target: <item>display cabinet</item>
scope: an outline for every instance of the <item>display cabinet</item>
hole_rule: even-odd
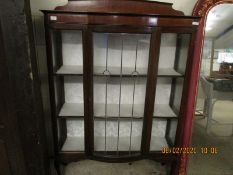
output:
[[[67,5],[59,7],[52,11],[44,10],[47,47],[48,65],[53,127],[55,146],[56,163],[67,163],[87,158],[109,162],[125,162],[147,158],[176,166],[181,155],[173,154],[163,154],[161,149],[171,147],[179,147],[182,140],[181,132],[185,125],[185,115],[188,88],[192,62],[195,39],[199,18],[186,16],[181,12],[172,9],[172,4],[148,1],[127,0],[113,1],[115,0],[69,1]]]

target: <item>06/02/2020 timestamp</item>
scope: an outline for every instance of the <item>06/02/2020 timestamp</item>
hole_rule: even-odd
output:
[[[162,153],[165,154],[198,154],[196,153],[205,154],[218,154],[218,149],[215,147],[199,147],[201,148],[193,147],[173,147],[167,148],[169,147],[166,147],[162,148]]]

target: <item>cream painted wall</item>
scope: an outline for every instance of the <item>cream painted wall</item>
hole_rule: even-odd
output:
[[[54,9],[56,6],[63,5],[67,3],[67,0],[30,0],[31,4],[32,14],[35,15],[42,15],[42,14],[39,10],[43,9],[50,10]],[[160,2],[169,2],[174,4],[173,7],[174,9],[182,11],[187,15],[191,15],[192,11],[197,0],[164,0]]]

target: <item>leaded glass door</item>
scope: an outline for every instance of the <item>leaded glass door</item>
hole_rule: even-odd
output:
[[[149,57],[150,44],[151,34],[125,33],[107,33],[94,32],[93,36],[93,107],[94,153],[95,155],[106,156],[111,156],[130,155],[140,154],[144,116],[145,103]]]

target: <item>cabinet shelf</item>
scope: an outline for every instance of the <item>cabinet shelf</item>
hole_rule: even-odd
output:
[[[80,103],[64,103],[64,104],[61,109],[58,116],[63,117],[83,117],[84,115],[84,104]],[[139,118],[137,119],[143,118],[144,114],[144,105],[142,104],[135,104],[134,106],[133,117],[132,114],[132,104],[121,104],[120,106],[121,110],[120,115],[121,113],[120,118]],[[156,104],[155,107],[154,117],[163,118],[176,118],[177,116],[168,104]],[[106,113],[107,118],[115,118],[119,117],[119,104],[108,104],[107,107],[107,115]],[[94,116],[98,118],[105,118],[105,104],[103,103],[97,103],[99,104],[94,104]]]
[[[155,106],[154,113],[154,117],[163,118],[176,118],[177,116],[170,106],[167,104],[156,104]]]
[[[65,65],[61,66],[57,71],[56,74],[59,75],[82,75],[83,73],[83,66],[66,65]]]
[[[64,65],[59,68],[55,74],[58,75],[70,75],[79,76],[83,75],[83,68],[82,66]],[[122,72],[122,76],[127,77],[132,77],[133,75],[137,75],[140,77],[146,77],[147,75],[147,69],[145,68],[137,68],[137,72],[136,70],[135,72],[133,67],[123,67]],[[171,68],[160,68],[158,71],[158,77],[182,77],[184,76]],[[110,76],[114,77],[118,77],[121,76],[120,71],[121,73],[121,68],[119,67],[108,67],[109,75]],[[97,76],[107,76],[103,74],[105,67],[103,66],[95,66],[94,69],[94,75]]]
[[[58,115],[60,117],[83,117],[84,115],[84,104],[82,103],[64,103]]]
[[[67,137],[65,142],[61,150],[62,151],[84,151],[84,137]]]
[[[119,137],[119,145],[118,147],[119,151],[140,151],[141,143],[141,137],[137,136],[131,138],[131,147],[130,149],[130,144],[129,137]],[[62,151],[84,151],[84,138],[82,137],[67,137],[67,138],[61,150]],[[150,151],[160,151],[165,147],[169,147],[167,142],[165,138],[161,137],[153,137],[150,147]],[[117,137],[106,137],[106,151],[117,151]],[[94,144],[95,151],[105,151],[105,139],[104,135],[103,137],[97,136],[99,137],[95,137],[95,146]]]
[[[176,69],[170,68],[159,68],[158,71],[158,77],[184,77],[184,75],[183,75],[175,70]]]
[[[163,147],[164,148],[168,148],[169,146],[169,145],[165,137],[158,137],[152,136],[151,141],[150,147],[150,151],[161,151]]]

